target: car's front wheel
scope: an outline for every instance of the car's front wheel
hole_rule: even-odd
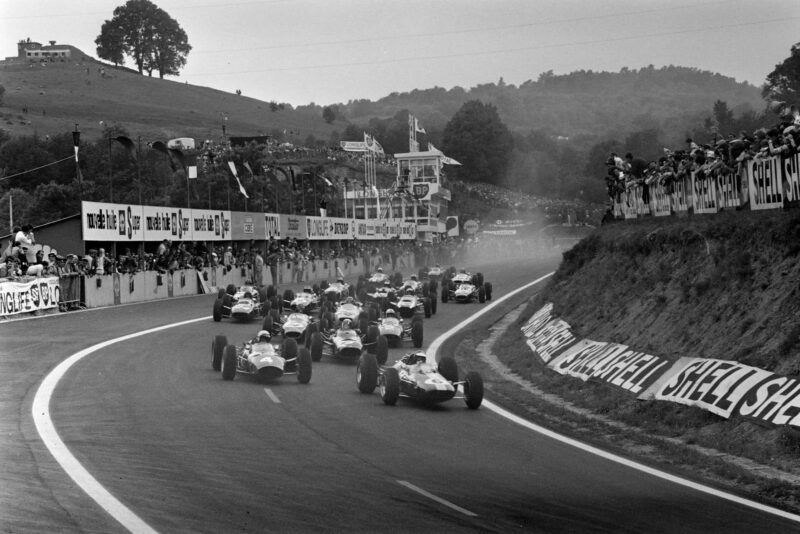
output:
[[[377,385],[378,373],[378,364],[375,355],[364,352],[359,359],[356,370],[356,376],[358,388],[361,393],[372,393],[375,389]]]
[[[298,382],[302,384],[306,384],[310,381],[312,373],[312,358],[308,349],[304,347],[299,349],[298,360]]]
[[[399,396],[400,388],[400,383],[398,370],[392,367],[385,369],[380,382],[380,392],[383,402],[387,405],[395,405]]]
[[[223,380],[233,380],[236,374],[237,360],[236,347],[233,345],[226,345],[224,351],[221,368],[221,372]]]
[[[465,402],[469,409],[478,409],[482,403],[484,391],[482,376],[475,371],[467,373],[464,382],[463,387]]]

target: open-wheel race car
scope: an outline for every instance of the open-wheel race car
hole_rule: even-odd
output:
[[[430,318],[432,314],[436,313],[436,299],[425,296],[421,296],[415,293],[410,288],[394,302],[388,305],[393,308],[404,318],[411,318],[417,314],[423,314],[426,318]]]
[[[313,361],[320,361],[324,353],[332,357],[353,360],[359,358],[364,351],[371,353],[378,361],[385,362],[388,357],[388,339],[381,334],[377,325],[366,325],[366,320],[362,319],[362,329],[357,330],[351,327],[351,322],[348,318],[341,322],[340,326],[330,326],[329,318],[325,317],[322,321],[320,331],[312,334],[310,344],[311,357]]]
[[[384,316],[376,321],[380,334],[386,337],[390,347],[397,347],[404,341],[411,340],[415,348],[422,348],[424,330],[422,318],[420,314],[415,314],[410,321],[404,321],[393,309],[389,308],[386,311]]]
[[[361,393],[371,394],[378,386],[383,402],[388,405],[395,405],[399,396],[416,400],[425,405],[432,405],[446,401],[456,397],[460,385],[462,388],[464,401],[469,409],[479,409],[483,399],[483,380],[478,372],[468,372],[463,381],[459,380],[457,363],[450,357],[443,357],[438,364],[428,358],[424,352],[419,351],[407,354],[390,367],[382,367],[373,354],[365,353],[359,359],[356,374],[357,387]]]
[[[441,299],[443,303],[450,301],[468,303],[476,300],[481,303],[492,298],[492,284],[484,281],[482,273],[477,273],[473,275],[463,270],[442,282]]]
[[[333,302],[339,302],[350,296],[351,289],[350,284],[346,283],[341,275],[335,282],[329,283],[327,281],[323,281],[320,285],[322,291],[323,299]]]
[[[321,300],[319,287],[306,286],[300,291],[295,293],[290,289],[285,290],[283,304],[294,312],[300,312],[308,314],[313,314],[319,310]]]
[[[383,285],[387,280],[390,281],[391,279],[391,275],[384,272],[382,267],[377,267],[375,272],[367,279],[367,282],[377,285]]]
[[[267,331],[273,336],[281,336],[286,339],[294,339],[297,343],[304,344],[306,347],[310,347],[310,340],[312,335],[319,330],[318,321],[313,317],[301,312],[292,312],[281,315],[277,309],[272,309],[263,320],[262,329]]]
[[[215,322],[219,322],[223,318],[230,318],[242,321],[248,321],[266,314],[269,308],[266,291],[248,283],[237,289],[233,284],[229,284],[225,289],[220,289],[217,298],[214,303],[212,317]]]
[[[212,341],[212,368],[216,371],[221,371],[223,380],[233,380],[237,373],[251,375],[263,380],[274,380],[286,374],[296,374],[299,382],[306,385],[311,379],[312,367],[312,361],[310,353],[306,347],[298,347],[296,340],[289,338],[283,340],[282,344],[278,346],[270,342],[271,337],[268,331],[260,330],[256,337],[239,345],[229,345],[225,335],[216,335]]]

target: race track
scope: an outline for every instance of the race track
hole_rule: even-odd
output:
[[[470,411],[457,399],[430,410],[401,399],[396,407],[385,407],[378,395],[361,395],[355,387],[355,365],[325,358],[314,366],[310,385],[299,385],[293,375],[264,385],[241,375],[227,383],[210,366],[211,336],[222,333],[236,343],[255,334],[257,324],[213,323],[210,314],[213,297],[205,296],[0,324],[0,369],[6,380],[0,401],[2,411],[0,521],[4,532],[122,532],[126,529],[77,487],[53,459],[37,433],[30,410],[41,378],[68,356],[101,341],[158,326],[201,317],[205,319],[108,346],[83,358],[67,372],[54,392],[50,408],[57,432],[75,457],[98,482],[148,526],[159,532],[504,532],[787,532],[800,530],[800,524],[681,486],[586,453],[525,429],[487,410]],[[553,269],[554,263],[534,265],[507,264],[481,269],[494,286],[495,299]],[[483,305],[439,304],[438,314],[425,321],[425,345]],[[473,328],[485,328],[525,297],[519,295],[480,319]],[[390,362],[405,351],[392,348]],[[459,360],[462,375],[470,365]]]

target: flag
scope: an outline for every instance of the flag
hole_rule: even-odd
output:
[[[247,170],[250,174],[252,177],[254,174],[248,162],[244,161],[243,165]]]
[[[419,133],[426,134],[426,130],[424,128],[420,126],[419,122],[415,117],[414,119],[414,127],[415,131]]]
[[[382,147],[375,138],[365,132],[364,135],[364,143],[367,149],[375,153],[383,155],[385,153]]]
[[[276,166],[274,169],[275,170],[274,174],[276,178],[279,182],[285,183],[289,178],[289,176],[285,169]],[[283,176],[283,178],[281,178],[278,174],[279,171]]]
[[[135,161],[137,161],[136,149],[135,145],[131,139],[125,136],[119,136],[113,139],[122,144],[126,148],[128,152],[130,157]]]
[[[191,179],[195,179],[198,177],[197,172],[197,155],[189,155],[188,159],[187,178]]]
[[[249,199],[249,196],[243,186],[239,179],[236,168],[234,162],[229,160],[227,163],[231,172],[236,179],[239,189],[242,195]]]
[[[328,186],[333,186],[333,184],[326,176],[322,175],[318,175],[326,184]]]
[[[178,170],[178,168],[182,169],[186,172],[186,165],[184,155],[182,151],[176,148],[168,148],[168,155],[170,159],[170,163],[174,171]]]
[[[290,166],[290,174],[292,190],[296,192],[295,172],[294,168]]]

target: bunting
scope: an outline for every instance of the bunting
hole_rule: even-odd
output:
[[[112,138],[121,144],[125,147],[129,154],[129,155],[134,162],[138,161],[136,153],[136,147],[133,141],[129,138],[125,136],[120,136]]]

